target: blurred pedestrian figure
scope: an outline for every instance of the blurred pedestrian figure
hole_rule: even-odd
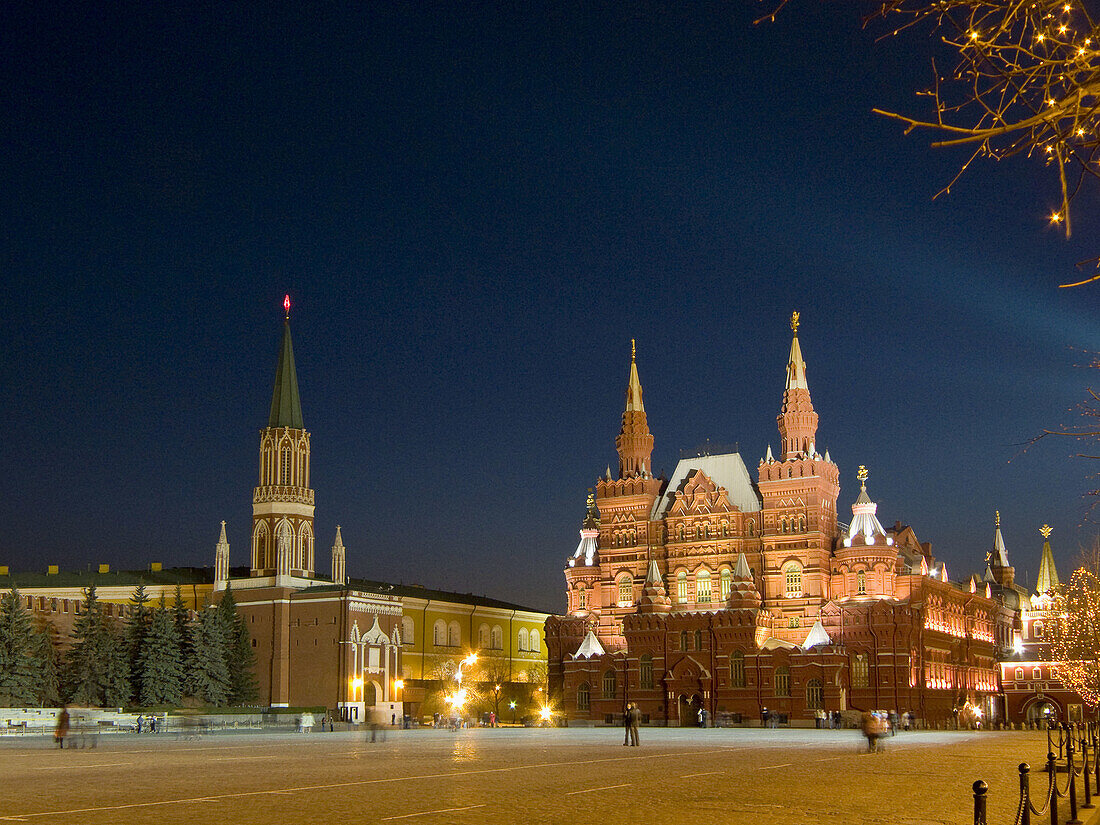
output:
[[[862,732],[868,743],[868,753],[875,752],[878,748],[878,741],[884,733],[884,721],[880,719],[874,714],[869,711],[864,711],[861,715],[861,726]]]
[[[64,749],[64,738],[68,735],[70,727],[70,717],[67,706],[63,705],[58,715],[55,730],[55,740],[58,744],[58,748]]]
[[[141,735],[143,728],[143,723],[144,719],[143,715],[139,714],[137,718],[136,725],[136,732]]]
[[[764,707],[761,712],[762,726],[766,728],[768,726],[770,715],[770,713],[767,707]]]
[[[157,720],[156,716],[150,716],[150,732],[154,734],[157,732]]]
[[[903,715],[902,719],[903,721],[903,729],[908,732],[910,729],[912,722],[912,714],[910,711],[906,711]]]
[[[631,735],[633,703],[627,703],[623,713],[624,739],[623,746],[628,746],[632,743],[630,741]]]
[[[631,746],[639,746],[639,726],[641,718],[641,712],[639,707],[635,704],[631,702],[629,716],[629,725],[628,732]]]

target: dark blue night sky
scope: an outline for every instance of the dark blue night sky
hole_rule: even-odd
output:
[[[246,564],[259,429],[266,423],[286,291],[292,296],[292,327],[317,499],[317,567],[325,573],[336,523],[342,524],[350,574],[472,592],[561,611],[564,560],[575,546],[586,491],[614,457],[633,336],[659,471],[705,441],[739,445],[751,472],[776,435],[792,309],[802,311],[800,338],[820,424],[818,442],[842,468],[841,516],[850,512],[858,464],[866,464],[883,523],[909,522],[957,578],[982,568],[999,508],[1011,560],[1034,580],[1045,521],[1064,576],[1077,546],[1093,538],[1084,495],[1099,464],[1073,457],[1082,446],[1066,440],[1021,447],[1044,428],[1076,424],[1099,331],[1100,287],[1058,291],[1077,261],[1100,252],[1094,201],[1080,201],[1071,242],[1045,223],[1057,197],[1054,175],[1024,160],[977,164],[948,197],[931,200],[964,158],[871,113],[872,106],[927,115],[914,91],[929,81],[930,41],[920,33],[882,42],[860,27],[857,4],[795,3],[775,25],[752,26],[758,3],[296,4],[9,5],[0,39],[0,132],[3,136],[0,328],[0,524],[0,562],[17,570],[90,565],[211,564],[220,520],[226,519],[234,564]]]

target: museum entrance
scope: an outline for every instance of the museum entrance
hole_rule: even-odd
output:
[[[690,697],[681,694],[678,699],[678,711],[679,725],[687,727],[697,727],[700,723],[700,719],[699,714],[703,706],[702,699],[699,694],[694,694]]]

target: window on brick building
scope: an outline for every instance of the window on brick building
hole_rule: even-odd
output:
[[[520,628],[518,635],[518,648],[520,652],[527,652],[529,643],[529,635],[526,628]]]
[[[857,572],[857,595],[866,595],[867,592],[866,587],[866,579],[865,572],[861,570]]]
[[[776,668],[774,678],[774,692],[777,697],[790,697],[790,672],[789,667],[784,665]]]
[[[864,688],[868,686],[869,682],[869,668],[867,654],[856,654],[852,662],[852,684],[853,688]]]
[[[798,598],[803,595],[802,572],[801,566],[796,561],[791,561],[784,565],[783,570],[785,582],[785,594],[787,598]]]
[[[688,603],[688,588],[687,575],[686,571],[680,571],[677,575],[677,594],[679,603]]]
[[[478,647],[481,649],[488,649],[490,642],[490,627],[486,624],[480,624],[478,631]]]
[[[730,570],[725,569],[721,571],[720,578],[720,586],[721,600],[724,601],[729,600],[732,588],[732,574]]]
[[[451,621],[448,627],[448,632],[447,645],[453,647],[458,647],[460,644],[460,627],[458,621]]]
[[[578,609],[583,610],[587,609],[587,592],[586,588],[582,587],[578,590]]]
[[[1034,621],[1032,625],[1032,630],[1034,638],[1042,638],[1044,633],[1044,625],[1042,621]]]
[[[808,681],[806,689],[806,696],[807,708],[813,710],[824,708],[824,696],[823,685],[821,681],[815,678]]]
[[[701,630],[694,630],[694,644],[696,650],[703,650],[703,636]]]
[[[680,649],[685,651],[691,649],[690,644],[690,639],[688,631],[684,630],[680,634]]]
[[[442,619],[435,622],[433,629],[433,644],[436,646],[442,646],[446,645],[446,624]]]
[[[747,523],[747,534],[751,537],[755,535],[755,524],[754,520],[750,519]]]
[[[1015,679],[1018,681],[1022,681],[1024,678],[1024,669],[1021,667],[1017,667],[1015,670]]]
[[[494,626],[491,631],[490,638],[490,643],[491,649],[498,650],[503,649],[503,630],[501,626]]]
[[[633,585],[631,577],[625,575],[618,580],[618,602],[619,606],[631,606],[633,603]]]
[[[745,671],[744,654],[740,651],[734,651],[731,657],[730,665],[731,683],[732,687],[739,688],[745,686]]]
[[[530,650],[537,653],[541,651],[541,645],[540,634],[537,629],[532,629],[530,632]]]
[[[695,579],[696,581],[696,603],[710,603],[712,599],[711,578],[709,571],[705,570],[701,570],[696,573]]]
[[[611,699],[615,698],[617,691],[617,679],[614,670],[608,670],[603,674],[602,685],[602,698],[607,699]]]
[[[640,659],[639,673],[640,689],[652,689],[654,684],[653,679],[653,665],[652,656],[645,654]]]
[[[578,710],[587,711],[590,707],[590,687],[588,683],[584,682],[578,687],[577,694],[577,706]]]

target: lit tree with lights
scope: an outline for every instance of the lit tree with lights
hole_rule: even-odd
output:
[[[1050,648],[1052,661],[1057,662],[1062,682],[1080,696],[1090,708],[1096,708],[1100,702],[1100,579],[1084,568],[1079,568],[1072,576],[1068,587],[1056,598],[1054,611],[1057,616]]]
[[[945,194],[979,157],[1001,160],[1018,155],[1037,160],[1056,173],[1059,187],[1058,204],[1049,215],[1050,222],[1060,227],[1068,239],[1072,233],[1071,204],[1087,183],[1099,179],[1100,119],[1100,29],[1080,0],[887,0],[864,23],[879,19],[892,26],[891,36],[915,27],[936,36],[947,51],[950,69],[944,71],[933,62],[933,83],[922,94],[932,102],[932,114],[924,119],[876,109],[877,113],[906,124],[906,133],[922,129],[935,133],[934,147],[959,147],[971,151],[957,174],[938,194]],[[790,0],[768,0],[772,10],[758,21],[771,20]],[[1100,279],[1100,272],[1064,286],[1077,286]],[[1100,256],[1078,264],[1100,267]]]

